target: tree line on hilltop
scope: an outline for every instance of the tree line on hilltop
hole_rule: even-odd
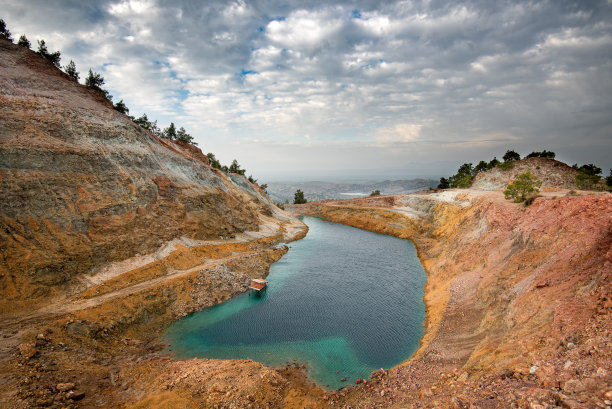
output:
[[[521,155],[513,150],[508,150],[502,158],[503,162],[500,161],[495,157],[488,162],[482,160],[475,166],[471,163],[465,163],[460,166],[455,174],[447,178],[444,177],[440,178],[439,189],[454,188],[467,188],[471,186],[476,175],[481,172],[490,170],[497,167],[503,170],[508,170],[513,168],[515,162],[521,159]],[[593,164],[587,164],[580,166],[575,163],[572,167],[578,171],[575,177],[575,184],[582,189],[599,189],[603,188],[602,169]],[[540,157],[550,159],[554,159],[556,155],[551,151],[545,150],[541,152],[534,151],[524,158]],[[608,187],[612,186],[612,168],[609,176],[605,178],[605,183]]]
[[[188,144],[197,145],[192,136],[182,127],[177,130],[173,122],[163,130],[159,129],[156,121],[150,122],[145,112],[140,118],[129,115],[129,109],[122,99],[112,105],[116,110],[126,115],[135,123],[159,137],[167,139],[180,141]],[[38,40],[37,54],[51,62],[56,67],[63,70],[66,74],[79,83],[80,75],[73,60],[63,67],[60,65],[61,57],[61,51],[50,52],[44,39]],[[112,103],[114,97],[103,87],[105,80],[101,74],[94,71],[90,68],[83,84],[99,92]],[[4,36],[8,41],[13,41],[12,36],[3,19],[0,19],[0,35]],[[25,33],[18,38],[17,45],[31,50],[31,43],[27,38]]]
[[[159,127],[156,120],[150,120],[145,112],[140,117],[136,117],[129,114],[129,109],[122,99],[112,105],[115,109],[128,117],[136,124],[158,137],[174,141],[178,141],[196,146],[198,145],[192,136],[182,126],[177,129],[173,121],[169,126],[163,129]],[[56,67],[63,70],[66,74],[78,83],[80,78],[80,74],[77,70],[76,65],[73,60],[63,67],[60,65],[61,57],[61,51],[50,52],[45,41],[41,39],[38,42],[37,54],[51,62]],[[85,79],[84,85],[99,92],[108,100],[112,103],[113,97],[108,90],[103,88],[105,80],[101,74],[94,71],[90,68]],[[246,170],[241,167],[235,158],[229,167],[222,164],[218,161],[213,153],[208,153],[207,156],[212,167],[220,170],[226,173],[232,173],[244,175]],[[12,35],[4,20],[0,18],[0,35],[13,43]],[[31,43],[24,33],[19,38],[16,44],[27,49],[31,49]],[[257,180],[250,175],[247,179],[253,184],[257,184]],[[260,184],[259,186],[265,193],[267,188],[267,184]]]

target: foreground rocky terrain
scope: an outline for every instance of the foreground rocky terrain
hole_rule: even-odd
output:
[[[179,361],[164,353],[160,333],[170,323],[190,313],[221,302],[245,291],[251,277],[266,276],[270,265],[288,251],[284,243],[304,237],[307,229],[299,220],[277,209],[259,189],[240,176],[216,172],[197,148],[157,138],[132,123],[97,92],[79,85],[36,54],[0,39],[0,339],[0,408],[66,407],[197,408],[448,407],[595,408],[612,406],[611,294],[612,197],[606,193],[568,195],[557,164],[539,164],[546,191],[528,207],[506,201],[493,184],[506,183],[508,174],[482,176],[474,189],[312,203],[294,208],[295,214],[308,214],[370,230],[413,240],[428,275],[425,296],[427,310],[426,333],[414,358],[394,369],[377,371],[368,380],[349,380],[353,386],[331,393],[308,381],[298,361],[281,368],[268,368],[254,361],[198,359]],[[532,166],[522,161],[516,169]]]

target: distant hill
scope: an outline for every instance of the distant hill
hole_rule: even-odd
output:
[[[409,193],[437,186],[438,181],[431,179],[412,179],[408,180],[393,180],[346,183],[323,182],[319,181],[287,183],[269,183],[267,191],[271,200],[278,202],[293,201],[296,190],[301,189],[305,194],[306,199],[310,201],[332,199],[352,198],[364,196],[368,196],[373,190],[380,190],[382,195],[389,195]]]
[[[575,182],[575,177],[578,171],[564,163],[556,160],[536,157],[534,158],[527,158],[517,161],[512,169],[506,170],[496,167],[488,171],[479,173],[475,176],[471,188],[481,190],[495,190],[504,188],[519,174],[529,171],[541,181],[544,186],[554,188],[577,189]]]

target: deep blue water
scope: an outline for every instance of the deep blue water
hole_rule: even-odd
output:
[[[310,229],[305,239],[291,243],[290,251],[270,267],[268,291],[260,297],[243,294],[224,303],[194,314],[170,326],[164,335],[178,358],[198,357],[232,359],[249,358],[271,366],[277,366],[296,359],[306,364],[309,375],[314,381],[334,389],[346,385],[340,379],[347,376],[349,384],[358,377],[367,378],[373,370],[393,366],[407,359],[417,348],[424,331],[425,308],[423,298],[426,275],[411,242],[305,216],[304,221]]]

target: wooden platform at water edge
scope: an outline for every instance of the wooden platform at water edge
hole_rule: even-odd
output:
[[[268,281],[267,280],[259,279],[252,279],[250,284],[249,289],[254,291],[258,294],[266,290]]]

